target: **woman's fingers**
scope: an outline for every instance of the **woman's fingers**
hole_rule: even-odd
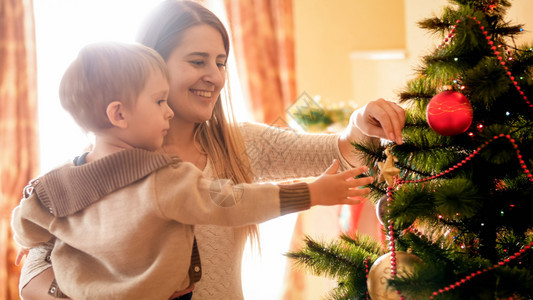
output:
[[[378,127],[383,131],[388,139],[397,142],[399,145],[403,142],[401,138],[401,132],[405,124],[405,114],[404,110],[400,106],[393,102],[382,100],[384,99],[380,99],[376,101],[376,108],[369,111],[369,116],[374,119],[379,123]]]
[[[20,249],[17,254],[17,256],[15,260],[15,265],[19,266],[22,260],[29,252],[29,250],[27,249]]]
[[[405,124],[405,111],[400,106],[395,103],[391,102],[389,102],[390,107],[391,105],[390,117],[393,129],[394,135],[394,141],[399,144],[402,144],[403,142],[401,133],[403,128]]]
[[[359,111],[356,116],[356,126],[362,130],[365,134],[391,140],[401,144],[403,141],[401,137],[401,132],[405,124],[405,112],[400,106],[393,102],[387,101],[383,99],[379,99],[369,103]]]

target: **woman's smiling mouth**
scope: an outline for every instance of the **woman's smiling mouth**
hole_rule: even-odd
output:
[[[201,97],[207,98],[211,98],[213,93],[212,91],[200,90],[191,89],[190,91],[194,94]]]

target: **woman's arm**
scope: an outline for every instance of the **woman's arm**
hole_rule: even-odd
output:
[[[29,252],[24,262],[21,272],[20,283],[19,287],[20,295],[23,300],[42,299],[59,299],[48,294],[48,292],[54,279],[54,273],[50,261],[47,257],[52,249],[53,247],[53,241],[51,241],[39,247],[32,248]]]
[[[23,300],[55,300],[59,299],[47,294],[54,279],[54,273],[51,266],[31,279],[22,289],[20,295]]]
[[[251,170],[254,176],[254,180],[259,182],[280,181],[291,179],[314,176],[319,176],[325,169],[329,167],[334,159],[338,159],[342,170],[352,168],[343,158],[339,149],[339,136],[335,134],[321,134],[301,132],[255,123],[246,123],[241,126],[241,130],[246,148],[246,152],[242,155],[246,155],[250,163]]]
[[[247,123],[242,125],[241,129],[250,165],[256,181],[271,181],[292,179],[304,177],[317,176],[337,158],[340,162],[342,171],[361,164],[351,144],[352,141],[363,142],[367,139],[379,142],[379,138],[386,138],[390,137],[401,144],[401,133],[405,120],[403,109],[394,103],[380,99],[369,103],[352,114],[349,125],[342,134],[315,134],[281,129],[277,127],[261,124]],[[387,136],[385,132],[393,132]]]

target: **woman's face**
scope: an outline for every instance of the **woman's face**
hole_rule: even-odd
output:
[[[210,119],[214,106],[225,83],[226,75],[225,67],[227,58],[221,34],[214,28],[208,25],[202,24],[190,28],[185,31],[178,47],[173,50],[167,60],[170,76],[169,106],[175,111],[175,120],[186,122],[199,123]]]

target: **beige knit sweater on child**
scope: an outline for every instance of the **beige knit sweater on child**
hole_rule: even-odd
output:
[[[57,282],[62,291],[73,299],[167,299],[175,291],[184,289],[190,284],[188,273],[194,236],[192,224],[212,224],[226,226],[238,226],[266,221],[280,215],[309,208],[310,201],[307,185],[242,184],[231,186],[225,181],[211,181],[202,177],[202,172],[190,163],[171,163],[124,187],[109,191],[109,182],[131,176],[136,168],[122,166],[137,166],[144,158],[146,151],[135,149],[116,153],[103,159],[80,166],[64,166],[40,178],[34,185],[36,197],[25,198],[13,212],[13,225],[16,241],[24,247],[34,247],[56,237],[52,260]]]

